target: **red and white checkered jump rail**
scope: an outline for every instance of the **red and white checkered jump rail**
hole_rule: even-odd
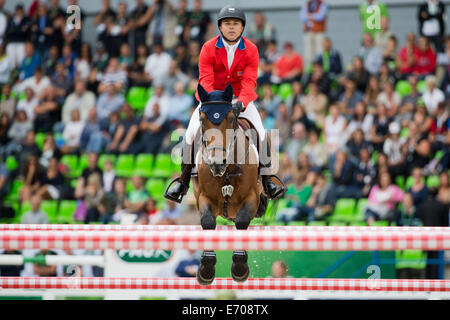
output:
[[[369,227],[303,227],[291,228],[287,227],[240,230],[225,229],[217,230],[184,230],[180,228],[161,230],[25,230],[10,230],[0,229],[0,248],[9,249],[103,249],[161,249],[165,250],[180,249],[213,250],[289,250],[312,251],[384,250],[418,249],[425,250],[450,250],[450,227]]]
[[[450,280],[422,280],[370,279],[327,279],[305,278],[251,278],[243,283],[238,283],[229,278],[217,278],[210,286],[200,286],[195,278],[125,278],[63,277],[0,277],[0,289],[22,289],[67,289],[71,290],[80,289],[84,290],[88,289],[101,290],[105,289],[136,290],[199,290],[203,289],[210,290],[254,290],[299,291],[307,290],[316,291],[366,291],[417,292],[450,292]]]

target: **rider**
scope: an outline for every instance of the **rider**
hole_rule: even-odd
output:
[[[264,143],[270,159],[270,151],[269,142],[258,111],[254,102],[257,97],[255,91],[259,59],[257,47],[250,41],[242,36],[247,21],[244,12],[237,7],[228,5],[220,10],[217,21],[219,30],[221,34],[206,42],[202,48],[199,59],[199,83],[209,92],[216,90],[224,91],[228,84],[232,84],[234,93],[237,97],[233,98],[233,103],[238,106],[241,112],[239,116],[248,119],[257,130],[261,147]],[[199,112],[201,102],[191,117],[184,140],[182,161],[181,166],[182,172],[180,177],[175,180],[176,184],[164,194],[166,198],[181,203],[182,197],[188,192],[191,173],[193,167],[189,150],[200,127]],[[262,183],[268,197],[272,199],[280,195],[282,188],[271,181],[271,175],[262,175]],[[270,168],[272,163],[262,163],[260,158],[259,168]],[[196,98],[200,100],[197,91]]]

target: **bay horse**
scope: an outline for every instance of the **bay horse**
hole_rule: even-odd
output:
[[[197,164],[197,176],[193,176],[192,182],[198,209],[201,215],[201,225],[204,230],[216,229],[216,217],[221,216],[234,222],[236,229],[247,229],[252,219],[256,216],[262,216],[266,209],[267,199],[263,194],[263,189],[259,180],[258,163],[258,151],[246,132],[240,127],[238,119],[240,110],[232,104],[233,94],[233,87],[229,84],[224,91],[213,91],[209,93],[199,84],[198,89],[200,101],[201,144],[198,154],[193,154]],[[198,282],[203,285],[207,285],[213,282],[215,275],[216,256],[214,251],[203,251],[197,274]],[[234,280],[240,282],[246,281],[249,275],[248,256],[247,252],[242,250],[234,250],[232,260],[231,275]]]

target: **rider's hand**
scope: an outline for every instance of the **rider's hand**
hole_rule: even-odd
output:
[[[233,103],[233,108],[234,112],[238,117],[240,113],[244,111],[245,111],[245,105],[243,104],[244,103],[239,101],[234,104]]]

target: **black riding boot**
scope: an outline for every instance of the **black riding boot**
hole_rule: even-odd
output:
[[[190,179],[193,166],[191,162],[186,160],[183,154],[190,154],[190,145],[185,145],[186,149],[183,148],[182,154],[181,169],[181,175],[170,183],[168,189],[165,191],[164,196],[166,199],[174,201],[180,203],[183,197],[187,192],[189,188]],[[176,184],[172,186],[173,182]]]
[[[272,182],[271,177],[272,179],[272,175],[268,174],[270,175],[261,175],[261,178],[264,190],[269,199],[273,199],[277,198],[283,194],[284,188]],[[271,151],[269,143],[267,136],[265,140],[266,142],[267,155],[269,159],[267,164],[266,162],[264,165],[261,161],[262,160],[260,155],[260,164],[259,163],[260,168],[271,168]]]

